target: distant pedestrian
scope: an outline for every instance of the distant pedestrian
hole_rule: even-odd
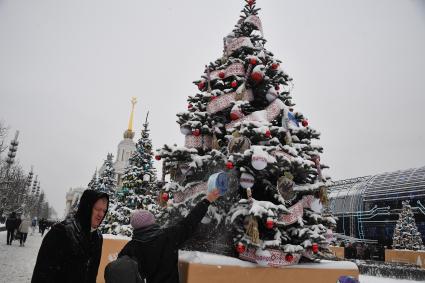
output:
[[[18,230],[20,234],[20,246],[25,246],[25,244],[27,237],[30,225],[31,225],[31,223],[30,219],[24,216],[22,219],[21,223],[18,229]]]
[[[39,230],[41,234],[41,236],[43,236],[47,226],[46,220],[43,218],[42,218],[39,223]]]
[[[97,229],[105,216],[109,205],[109,198],[107,194],[98,192],[94,190],[86,190],[83,194],[76,215],[52,226],[44,238],[38,254],[36,263],[32,277],[31,283],[95,283],[99,266],[101,255],[103,240],[102,234]]]
[[[17,227],[18,222],[15,211],[14,213],[13,211],[6,220],[7,239],[7,245],[11,245],[14,238],[14,234]]]
[[[31,225],[31,234],[29,235],[33,235],[35,231],[37,223],[37,220],[35,216],[32,220]]]

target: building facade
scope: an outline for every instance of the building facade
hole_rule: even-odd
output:
[[[115,156],[115,160],[113,166],[115,170],[115,174],[117,187],[121,187],[122,183],[122,177],[124,173],[125,169],[129,164],[129,159],[133,153],[136,149],[136,145],[133,139],[135,135],[133,129],[134,111],[134,107],[137,102],[136,98],[134,96],[131,101],[132,105],[131,112],[129,120],[128,127],[124,132],[123,136],[123,140],[120,141],[117,148],[117,152]],[[104,165],[101,165],[99,172],[99,176],[103,172],[104,168]]]
[[[425,166],[423,167],[393,172],[338,181],[334,182],[329,189],[330,208],[333,214],[338,217],[337,233],[360,239],[366,239],[377,240],[384,245],[391,246],[394,229],[402,207],[402,201],[409,200],[419,232],[422,234],[422,239],[425,240]]]

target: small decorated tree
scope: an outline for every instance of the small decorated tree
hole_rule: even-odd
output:
[[[321,135],[310,126],[306,117],[300,112],[295,110],[290,93],[292,79],[282,70],[282,62],[264,47],[265,41],[262,26],[254,0],[245,0],[246,4],[239,20],[232,32],[224,38],[224,53],[222,57],[209,64],[201,78],[194,82],[199,91],[196,95],[188,97],[188,110],[177,114],[181,131],[185,136],[185,146],[165,146],[160,150],[156,159],[163,160],[163,174],[169,174],[171,180],[163,188],[164,201],[170,196],[169,207],[163,217],[171,223],[183,216],[205,195],[208,177],[217,171],[226,171],[229,180],[227,193],[211,206],[197,233],[187,244],[186,249],[212,252],[233,256],[270,266],[296,264],[301,258],[314,261],[331,255],[325,235],[336,223],[333,217],[321,214],[321,204],[326,201],[326,189],[329,179],[322,174],[322,169],[327,167],[320,162],[322,147],[311,142]]]
[[[94,173],[92,178],[88,184],[88,189],[96,190],[99,184],[99,180],[97,172],[97,168]]]
[[[116,183],[115,170],[113,166],[113,155],[110,153],[108,153],[107,158],[104,163],[103,170],[100,174],[97,187],[95,187],[95,191],[96,190],[107,193],[110,197],[114,195],[115,193]]]
[[[128,236],[132,236],[132,229],[130,225],[130,215],[136,209],[142,208],[150,211],[158,218],[161,213],[161,209],[157,202],[158,196],[156,181],[156,171],[153,165],[152,141],[149,136],[148,122],[147,117],[141,132],[141,137],[137,142],[135,151],[129,160],[129,165],[125,170],[123,177],[123,187],[115,194],[115,201],[108,214],[103,231],[104,233],[117,234]]]
[[[396,224],[393,236],[393,248],[396,249],[421,250],[425,250],[421,237],[421,235],[417,228],[412,210],[408,200],[402,202],[402,210],[399,215],[399,219]]]

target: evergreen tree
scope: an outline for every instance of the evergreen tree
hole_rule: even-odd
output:
[[[99,181],[97,173],[97,168],[94,173],[92,178],[88,184],[88,189],[96,190],[99,184]]]
[[[128,236],[132,236],[132,229],[130,225],[130,215],[135,209],[142,208],[151,211],[156,217],[160,216],[161,210],[156,200],[158,194],[156,188],[156,171],[153,166],[152,157],[152,143],[149,134],[147,116],[141,132],[141,137],[137,142],[135,151],[129,160],[129,165],[125,170],[123,177],[123,187],[117,192],[115,202],[111,208],[104,227],[104,233],[119,234]]]
[[[107,193],[110,197],[114,195],[115,191],[116,183],[115,170],[113,166],[113,155],[110,153],[108,153],[107,158],[104,163],[103,170],[100,174],[100,175],[97,188],[95,188],[96,190]]]
[[[188,98],[188,110],[177,115],[181,131],[185,136],[185,147],[165,145],[159,152],[157,158],[163,160],[163,174],[169,174],[171,180],[164,187],[163,198],[171,197],[172,202],[164,217],[170,224],[186,214],[205,194],[208,178],[212,173],[224,170],[229,176],[229,188],[226,194],[211,206],[197,233],[187,244],[185,248],[237,256],[244,259],[268,265],[284,265],[297,263],[302,258],[315,261],[320,258],[331,256],[325,236],[328,229],[336,224],[332,216],[322,216],[319,205],[326,201],[326,189],[329,179],[323,176],[321,170],[327,167],[320,163],[321,146],[313,144],[311,140],[319,138],[320,133],[309,126],[306,117],[300,112],[295,110],[290,93],[292,79],[281,68],[282,62],[264,47],[265,42],[255,0],[248,0],[234,29],[224,40],[224,55],[208,65],[201,79],[194,82],[200,90],[197,94]]]
[[[396,249],[421,250],[425,250],[421,237],[421,235],[417,228],[412,210],[408,200],[402,202],[402,210],[399,216],[399,220],[397,221],[393,236],[393,248]]]

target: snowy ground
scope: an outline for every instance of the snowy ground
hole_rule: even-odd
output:
[[[19,241],[15,240],[11,246],[6,245],[7,239],[6,241],[7,232],[5,231],[0,232],[0,282],[9,283],[13,283],[30,282],[32,273],[42,238],[40,234],[36,233],[32,236],[28,235],[25,247],[19,247]]]
[[[360,283],[418,283],[421,281],[415,281],[398,279],[386,278],[370,276],[360,275]]]
[[[0,283],[23,283],[30,282],[32,273],[35,263],[40,244],[41,244],[42,238],[39,233],[35,233],[33,236],[29,235],[25,247],[19,247],[19,241],[14,241],[11,246],[6,245],[6,231],[0,233]],[[360,283],[416,283],[419,281],[414,281],[366,276],[360,275]],[[223,262],[219,255],[206,258],[209,260],[214,260],[223,264]],[[247,265],[251,265],[251,263],[246,263]]]

